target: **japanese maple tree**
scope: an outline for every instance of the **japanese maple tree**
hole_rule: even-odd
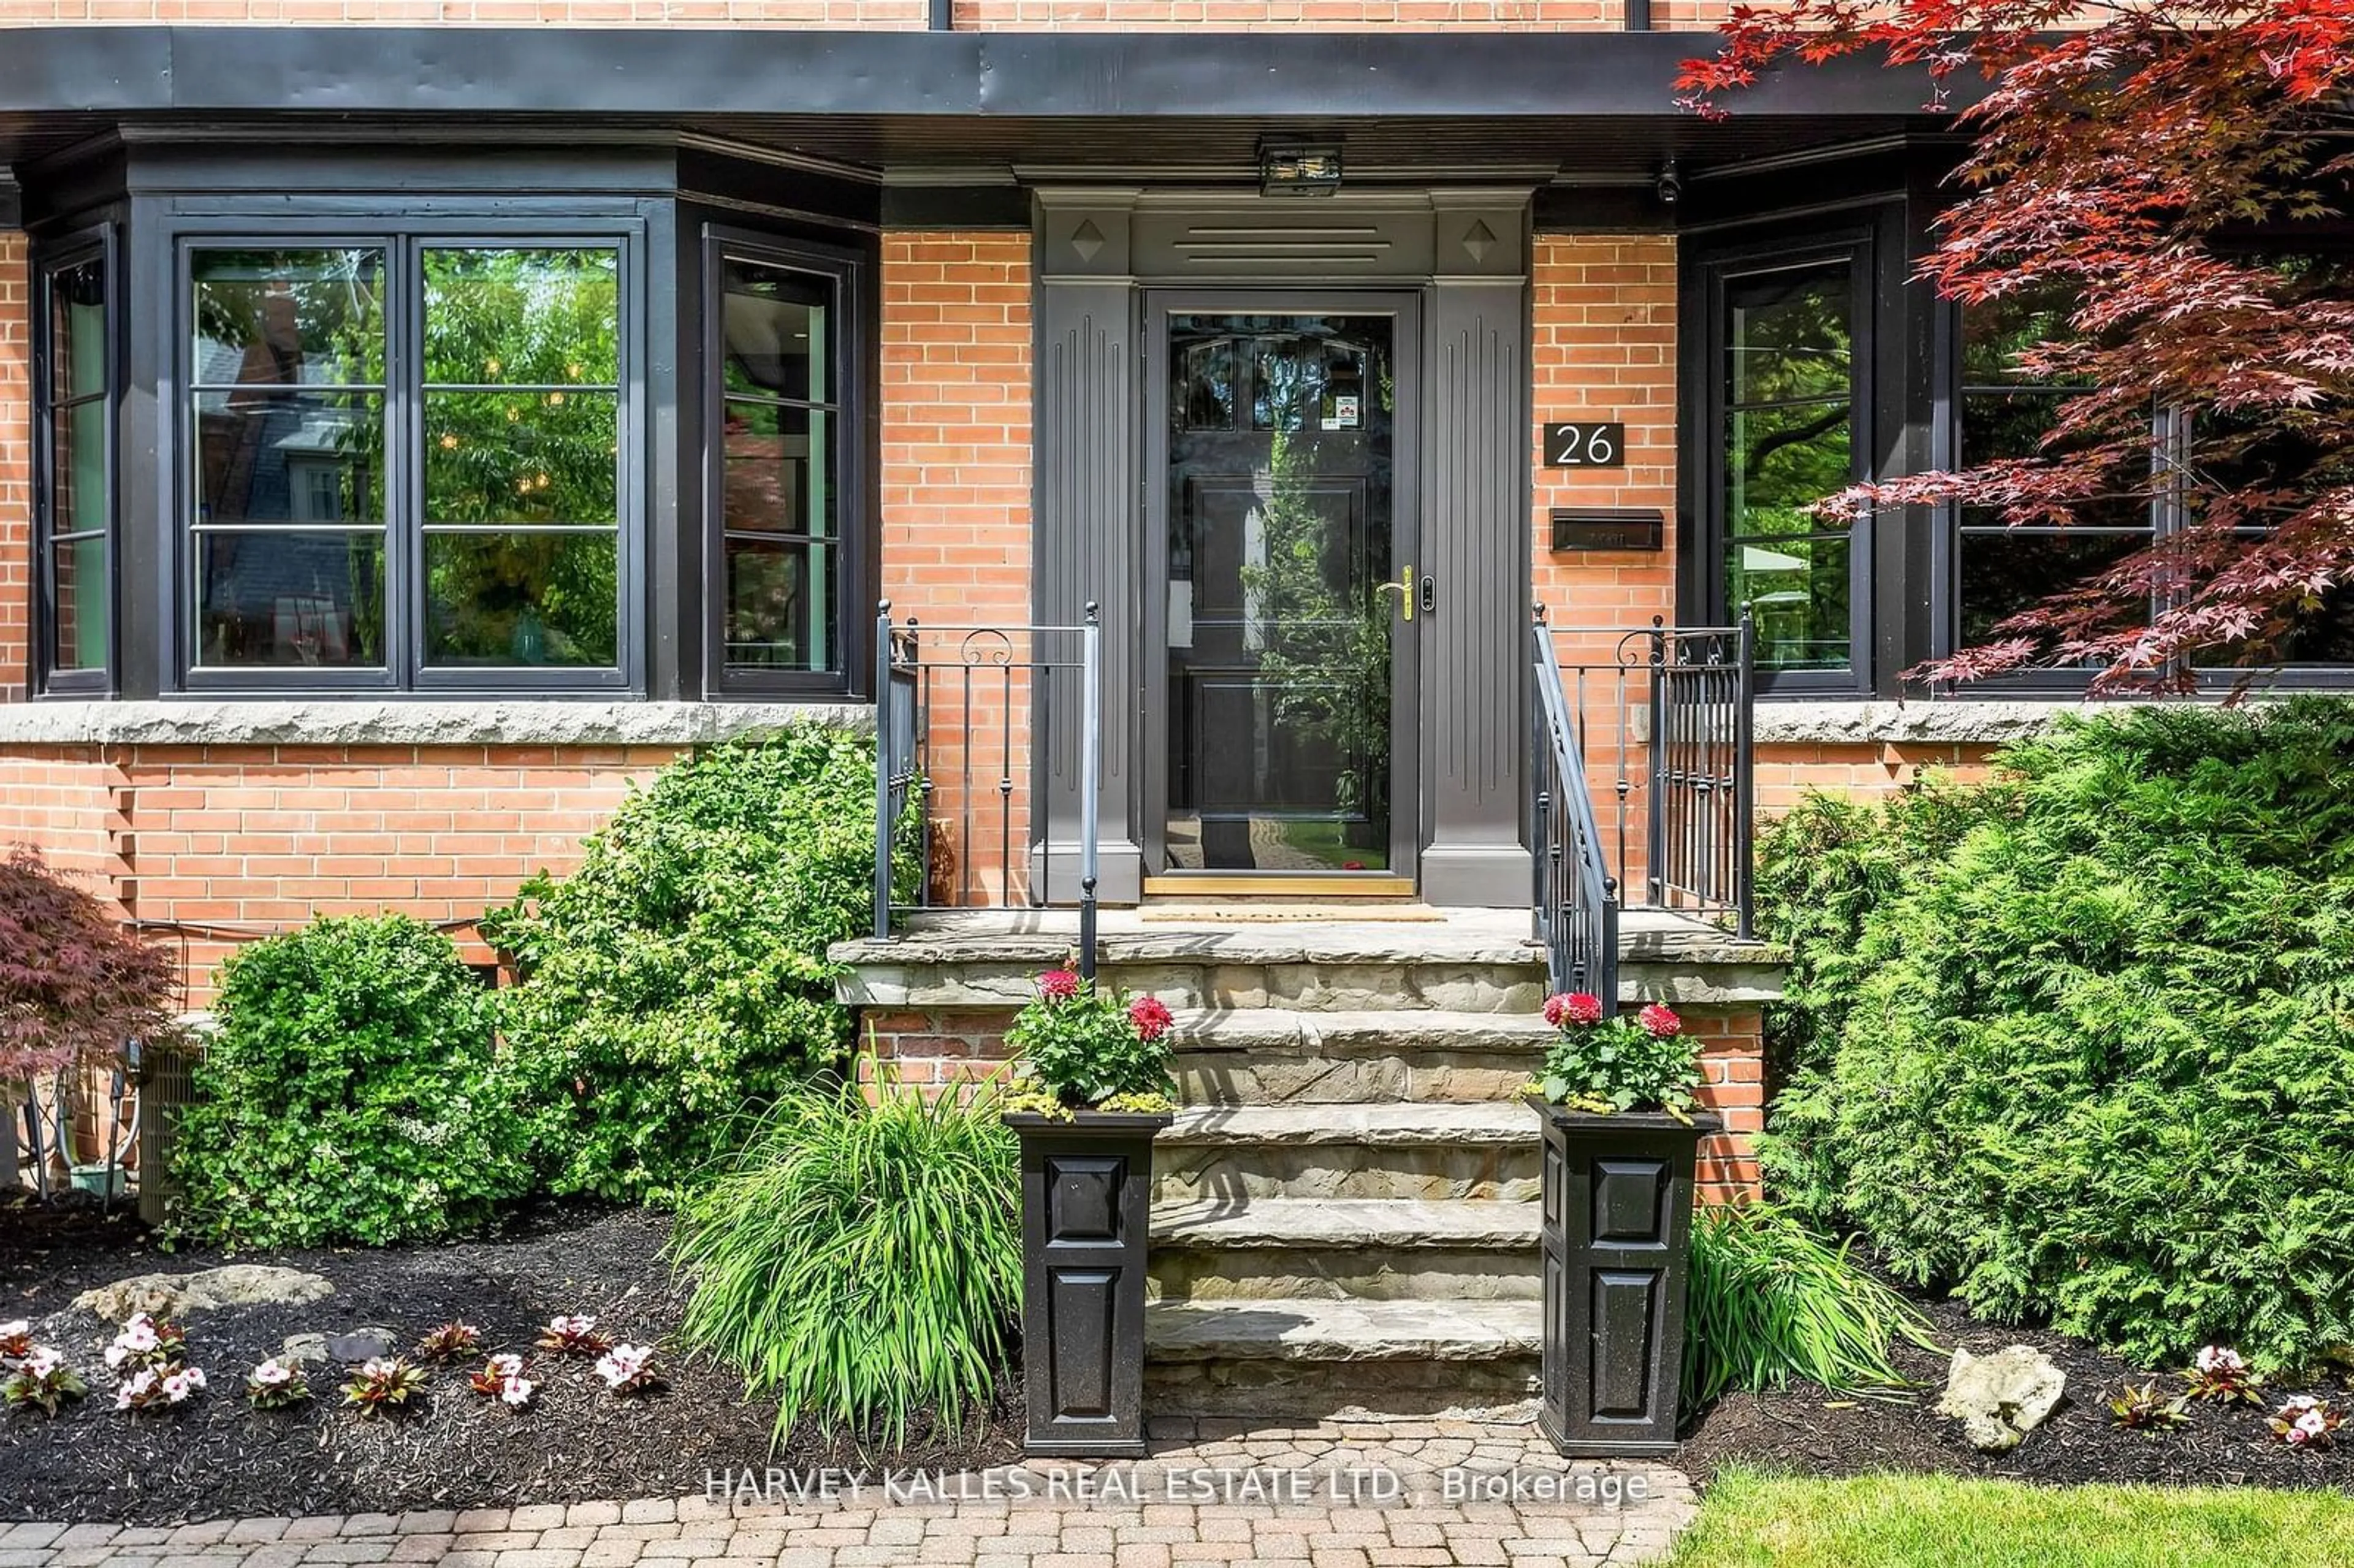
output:
[[[0,860],[0,1102],[13,1083],[111,1052],[131,1036],[157,1040],[178,1027],[166,1008],[177,978],[172,956],[117,924],[95,897],[55,874],[34,852],[19,848]]]
[[[1793,0],[1772,10],[1737,6],[1712,58],[1687,60],[1680,84],[1692,107],[1712,115],[1772,69],[1860,55],[1925,75],[1932,101],[1973,135],[1919,276],[1966,309],[1993,302],[2056,302],[2055,329],[2018,355],[2023,378],[2065,388],[2050,431],[2033,454],[1865,484],[1823,503],[1827,516],[1854,508],[1947,505],[2016,525],[2062,526],[2160,504],[2180,520],[2143,548],[1995,626],[1990,639],[1914,674],[1956,682],[2033,665],[2094,662],[2099,690],[2188,684],[2190,663],[2274,663],[2332,599],[2354,602],[2354,254],[2340,219],[2354,166],[2354,0],[2119,0],[2083,6],[2043,0]]]

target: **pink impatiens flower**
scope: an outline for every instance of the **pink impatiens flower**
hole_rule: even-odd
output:
[[[1129,1008],[1129,1017],[1140,1038],[1148,1043],[1159,1040],[1172,1026],[1173,1018],[1170,1009],[1156,997],[1145,996],[1135,1000]]]
[[[1572,1024],[1589,1025],[1602,1022],[1605,1011],[1599,998],[1589,992],[1559,993],[1548,998],[1544,1004],[1543,1014],[1547,1022],[1557,1028]]]
[[[1042,998],[1049,1001],[1067,1001],[1078,995],[1081,985],[1081,977],[1074,971],[1066,969],[1056,969],[1043,973],[1038,977],[1037,987]]]
[[[1664,1039],[1680,1034],[1681,1028],[1681,1019],[1673,1011],[1662,1004],[1655,1002],[1645,1006],[1638,1014],[1638,1022],[1645,1032],[1655,1037]]]

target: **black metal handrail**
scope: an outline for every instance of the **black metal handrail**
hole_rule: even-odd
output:
[[[1076,817],[1076,844],[1058,853],[1077,862],[1080,927],[1077,957],[1083,975],[1094,975],[1100,837],[1101,755],[1100,630],[1097,605],[1087,605],[1084,624],[999,626],[894,624],[889,600],[883,600],[876,620],[876,782],[874,933],[887,938],[896,913],[925,907],[1035,906],[1046,904],[1058,861],[1056,819],[1059,801]],[[903,818],[911,806],[918,814],[921,869],[911,901],[895,897],[892,854]]]
[[[1591,992],[1615,1010],[1617,995],[1619,889],[1606,865],[1600,825],[1584,768],[1583,744],[1572,718],[1543,608],[1538,606],[1532,630],[1535,699],[1532,710],[1532,936],[1546,950],[1551,991]]]
[[[1638,629],[1551,627],[1540,608],[1534,626],[1537,734],[1532,781],[1541,939],[1565,923],[1559,898],[1547,904],[1545,858],[1577,854],[1580,836],[1589,837],[1597,866],[1584,878],[1610,890],[1609,916],[1628,907],[1677,910],[1724,922],[1744,939],[1753,935],[1755,634],[1747,612],[1734,627],[1672,628],[1660,620]],[[1599,920],[1589,888],[1555,887],[1590,943]],[[1577,951],[1547,939],[1556,990],[1569,986]],[[1564,788],[1574,788],[1580,812],[1564,801]]]

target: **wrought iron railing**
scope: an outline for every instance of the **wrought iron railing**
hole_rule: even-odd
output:
[[[895,624],[885,599],[876,619],[877,776],[875,825],[875,935],[888,938],[896,914],[917,907],[1039,906],[1076,872],[1080,970],[1092,979],[1095,968],[1102,757],[1099,626],[1097,606],[1087,605],[1084,624],[1005,626]],[[894,856],[904,833],[917,840],[919,870],[911,890],[895,888]]]
[[[1723,923],[1743,938],[1754,934],[1754,628],[1747,614],[1734,627],[1606,629],[1550,626],[1539,612],[1534,630],[1539,739],[1535,789],[1540,798],[1552,787],[1554,799],[1539,806],[1536,854],[1572,853],[1576,832],[1592,834],[1604,885],[1617,890],[1611,907],[1679,910]],[[1548,703],[1555,704],[1570,763],[1546,758]],[[1572,769],[1587,812],[1576,816],[1547,776]]]
[[[1532,630],[1534,688],[1532,760],[1532,934],[1547,954],[1550,987],[1553,991],[1587,991],[1616,1006],[1619,890],[1605,863],[1600,824],[1584,769],[1582,748],[1541,606]]]

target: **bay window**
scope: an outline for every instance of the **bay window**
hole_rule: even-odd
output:
[[[633,453],[621,301],[627,243],[618,237],[479,240],[427,234],[323,238],[268,245],[240,237],[185,244],[186,657],[189,683],[395,687],[619,685],[624,678],[622,562]]]
[[[36,304],[37,663],[44,691],[57,693],[104,691],[111,682],[113,488],[111,473],[115,422],[115,356],[110,237],[102,232],[79,238],[38,270]]]
[[[714,549],[715,663],[725,689],[751,692],[839,688],[848,669],[844,635],[871,611],[858,539],[844,525],[862,507],[854,390],[859,366],[844,323],[856,321],[857,267],[848,254],[716,230],[706,239],[705,288],[712,302],[706,348],[710,470],[706,481]]]

